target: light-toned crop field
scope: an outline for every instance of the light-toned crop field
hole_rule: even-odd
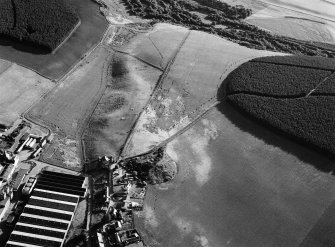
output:
[[[248,23],[252,24],[264,29],[268,30],[277,34],[285,36],[302,40],[323,42],[328,43],[334,43],[334,35],[326,23],[316,22],[312,20],[307,20],[295,18],[285,17],[283,18],[257,18],[251,19],[253,18],[248,19]]]
[[[32,71],[21,66],[0,60],[0,123],[10,125],[24,112],[35,102],[39,100],[41,96],[51,89],[55,85],[51,81],[39,75]]]
[[[334,28],[335,22],[335,16],[332,10],[335,10],[334,6],[321,0],[311,1],[300,1],[302,0],[288,1],[284,0],[282,1],[262,0],[260,1],[255,1],[261,3],[265,6],[263,8],[253,12],[253,14],[246,19],[247,22],[254,25],[276,34],[302,40],[323,42],[330,43],[335,43],[335,38]]]
[[[81,150],[80,139],[83,128],[95,107],[105,88],[106,82],[107,67],[111,54],[108,50],[99,46],[91,53],[89,57],[85,58],[73,72],[56,86],[46,97],[29,112],[29,117],[50,127],[55,133],[55,138],[52,145],[42,154],[41,159],[42,161],[76,170],[81,170]]]
[[[262,51],[257,51],[243,47],[218,37],[201,32],[195,31],[191,31],[176,56],[160,85],[155,92],[152,99],[142,114],[137,123],[134,133],[130,138],[122,155],[127,156],[136,155],[147,151],[154,146],[161,143],[180,131],[188,125],[217,101],[217,91],[222,82],[231,71],[244,62],[256,57],[276,54],[272,52]]]
[[[196,247],[209,246],[255,247],[264,246],[292,247],[305,246],[325,246],[321,243],[334,243],[330,229],[334,228],[334,223],[328,220],[324,213],[329,217],[334,214],[335,184],[334,176],[319,169],[334,167],[334,162],[311,150],[277,135],[255,123],[222,102],[189,130],[168,144],[167,152],[178,165],[178,174],[171,182],[149,188],[146,197],[144,211],[136,222],[136,226],[140,231],[146,243],[151,246],[192,246]]]

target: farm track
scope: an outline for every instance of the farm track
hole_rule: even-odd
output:
[[[111,51],[116,52],[130,56],[146,64],[163,72],[165,70],[153,64],[134,55],[130,53],[114,48],[109,47],[106,45],[104,45],[105,48]]]
[[[50,90],[40,97],[40,99],[34,102],[21,116],[28,121],[33,123],[43,128],[47,129],[49,135],[52,133],[52,129],[56,127],[53,123],[50,123],[42,119],[38,119],[34,117],[30,114],[30,111],[44,100],[56,90],[57,90],[59,85],[63,82],[86,61],[92,53],[96,50],[101,46],[105,48],[103,44],[109,31],[114,26],[109,26],[105,31],[103,36],[100,41],[81,58],[65,75],[58,80],[56,85]],[[40,161],[55,166],[61,167],[69,170],[78,171],[78,169],[70,169],[64,166],[53,163],[51,163],[47,160],[40,158]],[[85,156],[85,154],[81,145],[82,141],[78,141],[80,146],[78,149],[80,153],[80,160],[83,161]],[[85,128],[85,123],[83,123],[77,132],[80,132],[80,139]],[[92,112],[88,113],[89,117],[88,118],[92,115],[95,108],[98,103],[97,101]],[[99,93],[102,89],[101,86],[100,84],[100,88]],[[100,100],[102,93],[99,97],[99,101]],[[47,147],[50,148],[51,144]],[[82,122],[86,121],[81,121]]]
[[[194,114],[200,112],[191,122],[171,136],[154,147],[152,148],[148,151],[133,156],[127,157],[123,157],[121,154],[121,158],[125,159],[125,160],[144,155],[149,154],[166,145],[172,141],[176,138],[184,133],[190,129],[212,110],[223,100],[225,100],[226,95],[218,99],[216,95],[207,100],[207,101],[203,103],[196,109],[189,113],[190,114]],[[219,78],[219,82],[222,82],[224,76],[238,64],[245,62],[243,61],[248,61],[251,59],[257,58],[259,56],[249,56],[238,60],[225,66],[225,67]],[[136,125],[136,122],[131,130],[128,138],[126,143],[131,139],[130,135],[133,135],[134,129]],[[210,101],[212,101],[211,105],[204,109],[200,109]],[[152,95],[154,95],[156,91],[153,91]],[[126,149],[126,145],[123,149],[124,150]],[[146,107],[144,109],[150,104],[149,102]],[[213,101],[211,100],[216,99]],[[139,119],[140,115],[138,118]]]
[[[269,1],[265,1],[265,2],[267,5],[271,5],[276,7],[281,8],[294,12],[301,14],[307,15],[318,18],[324,20],[332,22],[335,22],[335,20],[327,18],[321,17],[320,16],[311,14],[307,12],[299,11],[298,10],[287,7],[285,7],[281,5],[276,4],[268,2]],[[254,0],[261,3],[265,3],[259,0]]]
[[[188,31],[184,38],[176,49],[165,68],[163,74],[161,75],[150,96],[147,103],[146,103],[144,108],[138,116],[135,121],[130,131],[130,133],[127,137],[125,141],[125,145],[123,147],[120,152],[120,156],[118,160],[120,160],[125,157],[123,157],[123,151],[126,150],[132,137],[134,133],[134,130],[138,122],[138,121],[143,114],[145,110],[151,104],[154,99],[156,92],[162,84],[163,83],[171,68],[171,67],[184,44],[189,36],[191,32],[192,31]]]
[[[110,60],[106,60],[108,61],[105,61],[103,71],[104,75],[102,77],[102,82],[100,85],[100,95],[99,97],[94,104],[94,106],[92,110],[90,111],[89,115],[86,119],[86,123],[82,125],[80,131],[79,130],[80,135],[80,139],[81,147],[80,146],[81,154],[81,159],[84,163],[84,170],[87,171],[85,170],[86,156],[84,140],[83,136],[84,136],[86,128],[87,128],[90,123],[92,116],[103,96],[107,86],[107,77],[108,71],[107,73],[108,68],[108,64],[106,63]]]

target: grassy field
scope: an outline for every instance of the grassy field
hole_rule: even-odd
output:
[[[107,77],[107,68],[111,54],[108,50],[100,46],[95,49],[88,57],[84,59],[78,67],[67,77],[63,80],[40,102],[29,112],[29,117],[50,127],[56,134],[53,143],[41,156],[41,160],[59,166],[64,166],[70,169],[81,170],[82,166],[81,159],[81,147],[80,142],[82,130],[105,89]]]
[[[154,65],[162,69],[164,69],[178,47],[183,41],[187,34],[188,30],[182,27],[169,25],[170,24],[161,24],[154,26],[152,31],[145,33],[136,35],[133,41],[126,46],[122,47],[121,50],[126,52],[144,61]]]
[[[85,132],[84,138],[86,154],[89,160],[93,160],[105,155],[112,155],[116,158],[124,144],[127,137],[132,128],[135,121],[145,105],[161,73],[161,71],[151,67],[140,61],[128,55],[119,53],[115,53],[112,60],[109,65],[108,70],[108,74],[107,87],[93,114],[89,124]]]
[[[167,146],[167,153],[178,163],[178,173],[174,180],[168,183],[149,188],[145,203],[144,212],[137,217],[136,224],[148,245],[153,246],[191,246],[195,247],[214,246],[249,247],[270,246],[284,247],[288,246],[298,247],[307,235],[317,237],[319,241],[327,241],[321,230],[330,225],[323,213],[335,198],[335,179],[329,172],[333,168],[334,162],[311,150],[273,133],[253,122],[224,103],[221,103],[188,131],[175,139]],[[334,207],[328,209],[327,216],[334,212]],[[308,232],[317,223],[312,233]],[[320,163],[323,169],[329,173],[321,171]]]
[[[335,40],[331,30],[329,30],[326,23],[315,22],[303,19],[298,19],[288,18],[282,17],[284,18],[249,18],[248,23],[255,25],[266,30],[268,30],[276,34],[292,38],[308,41],[322,42],[329,43],[334,43]],[[285,28],[282,27],[285,26]]]
[[[217,91],[221,83],[229,73],[242,63],[256,57],[260,56],[273,55],[274,53],[263,51],[257,51],[246,48],[212,35],[201,32],[191,31],[187,38],[185,35],[185,42],[175,52],[175,58],[169,67],[162,79],[149,104],[141,115],[135,127],[135,134],[130,137],[128,143],[129,147],[124,148],[123,156],[130,156],[145,152],[154,146],[166,140],[181,130],[201,114],[217,100]],[[162,40],[158,42],[157,36],[157,43],[165,43],[171,42],[162,35]],[[152,50],[153,53],[157,51]]]
[[[250,16],[245,20],[249,23],[271,32],[275,34],[301,40],[308,41],[324,42],[333,44],[335,42],[334,27],[335,16],[332,12],[334,6],[321,0],[313,1],[303,1],[299,0],[291,1],[282,1],[262,0],[254,2],[262,3],[264,7],[253,12],[253,15]]]
[[[54,85],[51,81],[25,68],[18,65],[7,62],[1,62],[0,67],[0,113],[0,123],[10,125],[24,112],[35,102],[39,100],[41,96],[51,89]]]
[[[2,39],[0,41],[0,58],[8,60],[23,65],[32,69],[51,79],[58,79],[68,71],[88,50],[98,42],[99,42],[108,24],[105,18],[100,14],[98,4],[90,0],[71,0],[67,3],[74,6],[81,20],[81,24],[72,35],[67,42],[60,47],[55,54],[47,54],[43,51],[33,48],[24,46],[18,42]]]

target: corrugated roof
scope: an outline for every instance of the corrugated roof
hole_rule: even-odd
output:
[[[84,196],[86,189],[82,188],[84,177],[75,178],[75,176],[66,174],[44,171],[37,180],[37,183],[30,198],[27,203],[15,227],[13,232],[10,237],[10,240],[6,247],[18,246],[14,243],[22,243],[28,246],[37,246],[60,247],[65,237],[73,216],[75,210],[79,200],[79,196]]]

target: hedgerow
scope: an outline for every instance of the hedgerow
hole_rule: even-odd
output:
[[[251,60],[251,62],[259,62],[276,64],[287,65],[291,65],[303,67],[328,70],[335,71],[335,60],[333,59],[322,58],[318,57],[304,56],[271,56],[267,57],[262,57]]]
[[[229,94],[243,92],[251,92],[255,94],[277,96],[299,95],[303,96],[307,94],[321,82],[325,78],[332,73],[329,71],[321,70],[290,66],[266,63],[248,62],[239,67],[231,73],[228,76],[225,81],[227,84],[227,93]]]
[[[67,2],[63,0],[2,0],[0,3],[0,35],[9,38],[15,39],[27,43],[43,47],[49,50],[55,49],[69,34],[77,24],[79,21],[79,17]]]
[[[294,138],[309,144],[328,153],[335,154],[335,123],[334,119],[335,105],[335,97],[327,96],[312,96],[294,99],[279,99],[268,97],[263,97],[254,95],[242,94],[236,94],[227,96],[228,101],[235,105],[251,116],[255,119],[265,124],[283,132]]]

